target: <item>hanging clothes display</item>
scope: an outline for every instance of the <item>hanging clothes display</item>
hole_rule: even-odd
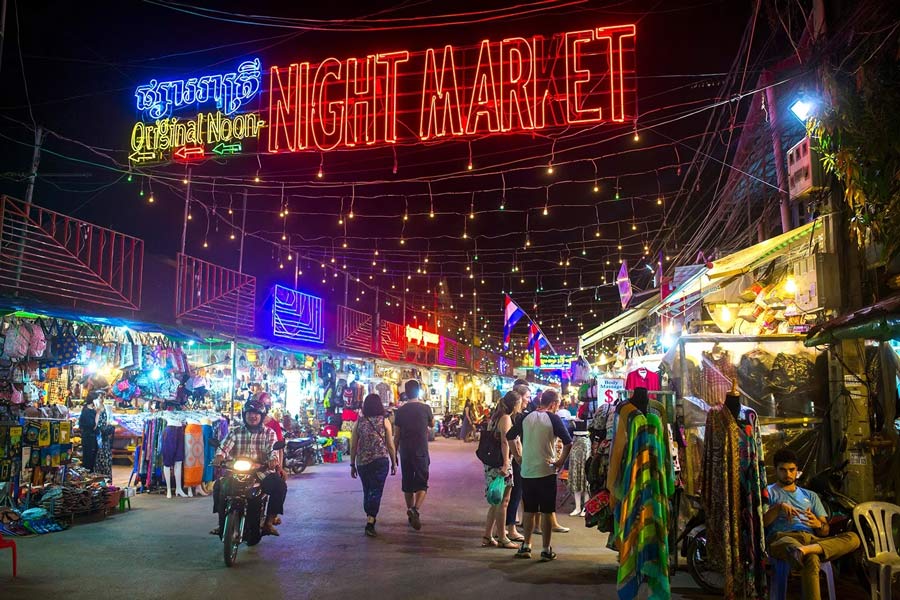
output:
[[[614,511],[614,539],[620,554],[617,578],[617,593],[620,600],[630,600],[645,592],[650,600],[663,600],[671,597],[668,566],[669,498],[674,492],[674,477],[667,433],[665,409],[659,402],[649,401],[646,414],[629,401],[620,406],[610,463],[608,478]]]
[[[720,405],[724,402],[725,396],[732,387],[732,383],[736,377],[736,367],[732,364],[730,353],[715,345],[711,351],[702,353],[701,397],[709,406]]]
[[[203,480],[204,460],[205,460],[203,428],[199,423],[188,422],[185,427],[184,432],[185,440],[184,444],[183,485],[186,487],[193,487],[201,484]]]
[[[764,567],[765,545],[763,518],[766,490],[762,448],[756,412],[742,405],[737,422],[727,405],[712,406],[707,415],[700,485],[702,502],[705,510],[707,532],[707,550],[709,558],[725,577],[724,598],[748,600],[766,597],[766,576]]]
[[[568,489],[574,493],[581,493],[589,490],[588,489],[585,472],[585,464],[590,454],[591,446],[590,439],[588,433],[586,432],[575,432],[573,439],[573,444],[569,458]]]
[[[660,379],[659,374],[644,367],[641,367],[628,373],[626,379],[625,388],[628,390],[633,390],[639,387],[643,387],[649,391],[660,391]]]

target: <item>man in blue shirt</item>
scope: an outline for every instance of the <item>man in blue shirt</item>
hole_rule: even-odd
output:
[[[830,561],[856,550],[861,542],[854,532],[847,532],[829,538],[828,514],[817,494],[796,485],[797,471],[797,458],[794,452],[786,448],[775,452],[774,459],[777,482],[768,486],[769,506],[763,517],[769,552],[775,558],[789,562],[795,570],[801,571],[803,600],[820,600],[819,567],[821,561]]]

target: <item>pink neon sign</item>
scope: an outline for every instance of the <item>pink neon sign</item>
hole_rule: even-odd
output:
[[[327,58],[316,64],[298,61],[286,66],[273,66],[269,69],[268,102],[268,149],[270,153],[380,145],[502,133],[521,133],[555,127],[629,121],[634,118],[634,58],[636,27],[632,24],[570,31],[550,37],[514,37],[466,47],[447,45],[413,53],[407,50],[372,54],[362,58]]]

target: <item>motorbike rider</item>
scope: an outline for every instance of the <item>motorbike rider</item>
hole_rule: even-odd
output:
[[[228,459],[243,458],[268,466],[269,470],[261,483],[262,490],[269,497],[265,524],[263,528],[263,535],[280,535],[274,525],[276,519],[283,511],[287,488],[284,478],[279,474],[281,467],[278,461],[278,452],[272,448],[277,440],[275,432],[263,424],[268,411],[262,398],[254,397],[245,404],[242,410],[242,425],[231,430],[219,446],[213,463],[219,465]],[[224,525],[225,515],[224,500],[228,491],[221,489],[228,483],[228,478],[220,478],[215,482],[213,494],[214,498],[214,511],[219,515],[219,527],[210,533],[219,536]]]

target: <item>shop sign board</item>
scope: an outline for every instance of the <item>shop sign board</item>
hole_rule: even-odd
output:
[[[280,285],[276,285],[273,293],[272,322],[274,336],[301,342],[315,343],[319,344],[324,342],[325,334],[323,315],[323,303],[321,298]]]
[[[139,119],[132,129],[130,159],[135,165],[169,159],[189,162],[247,152],[286,153],[372,147],[499,134],[527,134],[542,130],[632,122],[636,113],[635,24],[590,26],[549,36],[507,37],[465,46],[438,43],[423,50],[394,49],[370,53],[363,57],[328,57],[316,63],[303,56],[286,63],[267,65],[258,57],[240,62],[235,68],[186,78],[153,78],[135,88],[134,100]]]
[[[438,334],[426,331],[421,325],[414,327],[410,325],[406,325],[406,338],[408,342],[413,342],[421,346],[426,346],[430,345],[434,346],[438,345],[440,341],[440,337]]]
[[[575,355],[541,355],[541,365],[535,367],[535,370],[568,370],[575,359]]]
[[[617,400],[619,391],[625,389],[625,382],[623,379],[607,378],[601,378],[597,380],[597,395],[598,401],[609,404],[613,403]]]

